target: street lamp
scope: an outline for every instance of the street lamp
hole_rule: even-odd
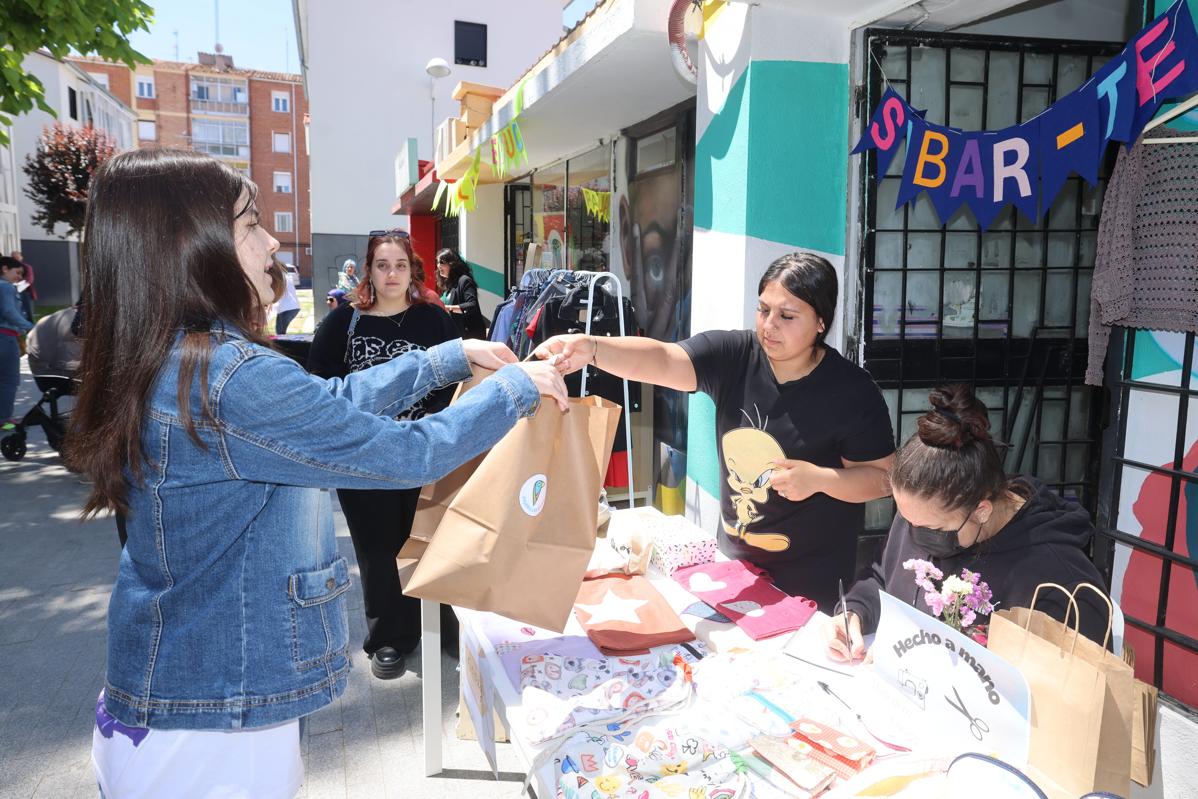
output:
[[[433,161],[436,160],[435,148],[436,144],[435,97],[435,84],[438,79],[451,75],[451,70],[446,60],[439,57],[434,57],[427,62],[425,70],[430,77],[430,113],[431,135],[430,141],[433,154]]]

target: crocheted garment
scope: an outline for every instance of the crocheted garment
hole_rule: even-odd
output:
[[[1102,385],[1104,361],[1112,325],[1159,330],[1198,333],[1198,143],[1143,144],[1142,139],[1129,149],[1121,148],[1105,197],[1099,229],[1089,325],[1089,355],[1085,383]],[[1194,133],[1158,128],[1147,132],[1147,138],[1190,136]]]

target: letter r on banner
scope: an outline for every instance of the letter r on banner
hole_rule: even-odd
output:
[[[945,160],[949,150],[948,138],[942,133],[930,129],[925,131],[921,144],[919,156],[912,182],[917,185],[929,188],[937,188],[945,182],[947,171]],[[926,164],[934,165],[938,175],[934,178],[928,179],[924,173]],[[938,143],[938,151],[934,154],[930,153],[929,142],[933,140]]]
[[[1004,188],[1006,179],[1016,179],[1021,198],[1031,196],[1031,184],[1025,168],[1030,155],[1030,148],[1027,141],[1016,137],[997,142],[993,148],[993,174],[994,178],[993,199],[995,203],[1004,202]],[[1016,160],[1010,164],[1005,163],[1008,151],[1016,154]]]

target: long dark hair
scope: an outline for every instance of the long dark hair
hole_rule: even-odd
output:
[[[987,408],[966,385],[951,385],[935,389],[929,395],[931,410],[918,419],[916,433],[900,447],[889,477],[892,488],[926,499],[933,499],[948,511],[971,510],[984,500],[994,501],[1009,490],[1019,490],[1005,473],[1001,456],[991,435]]]
[[[201,447],[190,402],[192,382],[200,377],[201,419],[215,421],[207,400],[208,365],[214,329],[226,324],[250,340],[267,343],[257,330],[265,309],[239,261],[233,233],[235,220],[254,210],[255,188],[240,172],[208,156],[188,151],[155,148],[136,150],[117,155],[101,166],[92,179],[82,250],[84,324],[80,390],[66,454],[72,465],[92,477],[93,489],[83,511],[85,517],[106,509],[128,512],[125,467],[139,484],[148,455],[140,436],[151,391],[179,333],[183,333],[178,391],[181,418],[191,438]]]
[[[815,341],[817,345],[822,343],[831,327],[834,319],[838,293],[838,280],[834,267],[825,259],[810,252],[794,252],[782,256],[773,261],[759,281],[758,294],[762,293],[770,282],[779,282],[786,291],[810,305],[824,324],[824,330],[817,333]]]
[[[416,278],[416,257],[410,239],[406,236],[381,235],[369,238],[363,266],[363,273],[355,290],[353,304],[361,310],[368,310],[376,304],[376,298],[371,281],[376,251],[380,245],[391,243],[400,246],[408,257],[410,281],[408,296],[410,303],[419,304],[425,301],[420,285],[423,281],[423,271],[419,272],[421,276],[419,284]]]
[[[461,256],[456,250],[449,248],[443,248],[436,253],[436,264],[446,263],[450,265],[449,275],[445,280],[446,287],[450,288],[456,286],[458,279],[463,275],[467,275],[474,281],[474,277],[471,266]]]

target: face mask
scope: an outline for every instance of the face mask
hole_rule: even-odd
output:
[[[971,548],[960,545],[958,534],[969,521],[969,516],[956,530],[950,531],[939,530],[932,528],[909,525],[911,539],[916,546],[936,558],[949,558],[961,553]]]

